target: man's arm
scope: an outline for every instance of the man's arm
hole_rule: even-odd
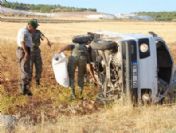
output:
[[[21,45],[24,51],[25,54],[24,57],[26,61],[29,57],[29,51],[27,47],[27,45],[26,47],[24,40],[23,42],[22,40]]]
[[[47,37],[45,36],[43,37],[46,39],[47,43],[48,46],[51,47],[51,43]]]
[[[68,45],[64,47],[59,50],[59,53],[64,52],[66,50],[72,50],[74,46],[75,45],[69,44],[71,45]]]
[[[27,33],[26,35],[25,31],[21,31],[20,34],[20,39],[19,37],[20,40],[19,41],[21,45],[22,49],[23,47],[24,53],[24,57],[26,61],[29,57],[29,53],[30,55],[28,47],[26,45]]]
[[[41,32],[40,31],[41,35],[41,40],[45,39],[47,41],[47,45],[50,47],[51,47],[51,43],[47,37]]]

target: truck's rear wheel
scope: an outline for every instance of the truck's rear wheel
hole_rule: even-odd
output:
[[[116,49],[117,47],[117,43],[112,41],[98,40],[94,41],[90,44],[90,45],[92,49],[97,50],[107,50]]]
[[[151,99],[150,94],[146,93],[145,92],[142,96],[142,101],[144,105],[147,105],[151,103]]]
[[[90,35],[80,35],[73,37],[72,41],[73,43],[86,44],[89,42],[91,42],[93,39],[94,38]]]

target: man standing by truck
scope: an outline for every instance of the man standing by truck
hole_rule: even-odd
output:
[[[18,31],[17,40],[17,45],[18,45],[16,53],[20,69],[21,78],[21,82],[20,87],[23,95],[25,95],[32,96],[32,92],[30,90],[30,55],[32,44],[32,40],[31,33],[34,32],[35,26],[36,26],[36,22],[31,20],[32,21],[29,21],[26,27],[21,29]]]
[[[40,41],[45,39],[46,40],[49,47],[51,47],[51,44],[47,37],[39,30],[37,28],[39,25],[36,19],[34,19],[32,20],[36,22],[36,24],[34,28],[35,29],[33,33],[32,34],[32,40],[33,44],[32,42],[31,53],[30,65],[31,71],[31,79],[29,80],[32,80],[33,67],[35,64],[35,75],[36,85],[39,86],[40,84],[41,75],[42,71],[42,64],[41,51],[39,47],[41,43],[42,42]]]
[[[93,66],[90,64],[90,60],[88,50],[86,46],[86,45],[90,44],[92,40],[91,36],[87,35],[82,37],[87,39],[85,40],[88,40],[83,43],[81,43],[77,42],[77,43],[73,41],[75,43],[66,46],[59,51],[59,53],[64,52],[66,50],[71,50],[71,56],[69,57],[68,66],[69,79],[70,83],[71,94],[70,99],[73,100],[76,98],[75,91],[75,84],[74,86],[75,78],[75,71],[77,67],[78,69],[78,80],[79,94],[81,99],[82,97],[84,85],[84,78],[86,71],[86,65],[89,64],[91,75],[93,75],[94,80],[96,80],[94,76],[93,70]],[[89,39],[90,36],[90,41]]]

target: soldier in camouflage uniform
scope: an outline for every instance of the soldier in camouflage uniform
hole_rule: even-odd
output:
[[[61,49],[59,53],[60,53],[66,50],[72,50],[70,58],[69,56],[68,67],[69,78],[70,82],[71,96],[70,95],[71,100],[75,99],[76,98],[75,91],[75,84],[74,86],[75,78],[75,71],[77,67],[78,69],[78,80],[79,94],[81,99],[82,97],[82,96],[84,85],[84,77],[86,73],[86,67],[87,63],[88,63],[91,69],[90,69],[92,74],[90,75],[94,75],[93,73],[92,64],[91,66],[90,61],[87,47],[85,46],[91,42],[91,41],[86,44],[81,44],[75,43],[67,46]]]
[[[39,84],[40,86],[40,81],[42,70],[42,64],[41,51],[39,47],[41,43],[41,39],[42,40],[46,39],[47,41],[48,46],[51,47],[50,41],[48,39],[41,31],[36,28],[40,25],[37,22],[37,20],[33,20],[36,21],[37,25],[37,27],[35,27],[35,31],[32,34],[32,40],[33,44],[32,42],[31,55],[30,65],[31,69],[31,79],[29,80],[32,80],[33,66],[35,66],[35,77],[37,87]]]

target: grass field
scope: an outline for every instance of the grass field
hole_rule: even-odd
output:
[[[46,46],[44,41],[41,45],[44,68],[42,77],[42,86],[37,89],[33,83],[32,89],[34,96],[30,98],[19,95],[18,82],[18,69],[15,52],[16,46],[16,35],[19,28],[25,27],[26,23],[6,23],[0,22],[1,27],[0,34],[0,71],[3,82],[0,86],[0,110],[2,114],[9,114],[16,115],[20,120],[16,130],[17,133],[25,132],[32,133],[63,133],[90,133],[132,133],[176,133],[176,105],[168,106],[161,106],[139,107],[133,108],[127,105],[121,105],[120,103],[116,103],[103,107],[98,106],[95,102],[96,93],[99,91],[94,85],[86,84],[84,96],[84,100],[77,100],[73,102],[68,101],[69,91],[56,84],[51,66],[51,59],[53,54],[58,51],[61,46],[71,43],[71,39],[74,35],[83,34],[89,31],[106,30],[122,33],[148,33],[148,31],[154,31],[166,40],[166,41],[173,54],[174,59],[176,62],[176,56],[175,52],[176,48],[176,23],[162,22],[96,22],[92,23],[88,22],[84,23],[50,24],[40,24],[40,28],[53,44],[51,49]],[[0,128],[0,132],[4,132]],[[25,124],[26,122],[30,123]]]
[[[176,29],[175,26],[176,23],[172,22],[123,22],[88,22],[86,23],[80,23],[52,24],[40,24],[40,29],[49,37],[51,41],[59,43],[70,43],[71,41],[71,37],[75,35],[85,33],[88,31],[107,30],[122,33],[148,33],[148,31],[154,31],[160,35],[162,37],[168,42],[170,43],[175,42]],[[19,28],[23,27],[27,24],[23,23],[8,23],[0,22],[1,26],[1,29],[0,34],[1,40],[15,41],[16,35],[17,32]]]

